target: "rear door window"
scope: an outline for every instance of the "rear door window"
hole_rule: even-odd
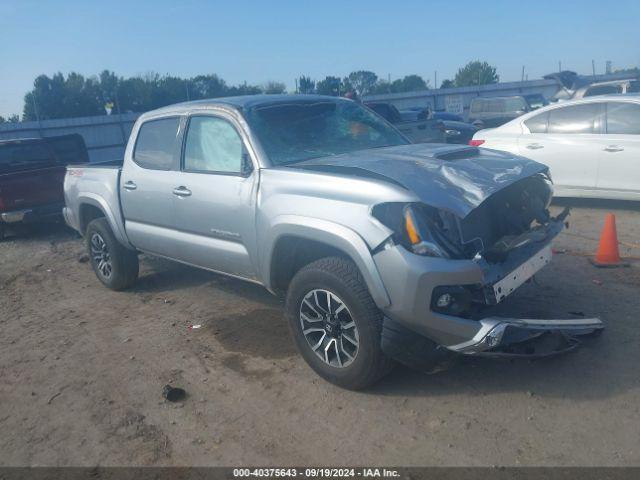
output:
[[[170,170],[174,164],[174,160],[176,151],[178,130],[180,119],[179,117],[172,117],[156,120],[146,121],[140,128],[136,142],[133,158],[136,163],[144,168],[163,170]]]
[[[590,104],[576,105],[557,108],[550,111],[548,121],[547,133],[562,134],[585,134],[600,133],[596,131],[598,118],[600,113],[600,103],[592,103]]]
[[[640,104],[616,102],[611,102],[607,104],[607,134],[619,134],[640,135]]]
[[[82,136],[78,134],[49,137],[45,138],[45,140],[55,155],[59,163],[66,165],[70,163],[84,163],[89,162],[87,148]]]
[[[547,129],[547,125],[549,113],[547,112],[541,114],[533,116],[524,122],[525,126],[529,129],[530,133],[534,134],[535,133],[546,133]]]
[[[20,142],[13,142],[0,145],[0,173],[7,173],[56,166],[57,164],[56,160],[47,146],[41,141],[25,141],[24,143]]]

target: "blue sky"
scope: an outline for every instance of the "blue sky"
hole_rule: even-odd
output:
[[[21,113],[23,97],[38,74],[76,71],[90,76],[106,68],[124,76],[155,72],[187,76],[203,73],[216,73],[232,84],[244,81],[260,84],[270,80],[283,81],[292,89],[296,77],[304,73],[318,80],[328,74],[343,76],[356,69],[374,70],[379,76],[395,78],[416,72],[433,82],[435,69],[439,80],[453,77],[457,69],[471,59],[485,60],[496,66],[503,81],[519,80],[523,64],[530,80],[555,70],[560,59],[564,68],[589,74],[593,58],[598,72],[603,72],[606,59],[612,61],[614,68],[640,65],[640,0],[594,1],[485,1],[481,0],[415,1],[340,0],[254,1],[143,0],[113,1],[0,0],[0,114]]]

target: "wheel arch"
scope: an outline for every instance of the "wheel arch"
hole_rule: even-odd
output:
[[[382,309],[391,303],[370,251],[365,242],[356,232],[344,226],[329,221],[299,216],[288,215],[279,217],[270,229],[268,238],[264,245],[261,266],[265,287],[274,292],[285,290],[294,274],[303,266],[324,256],[340,256],[350,259],[358,268],[376,305]]]
[[[133,249],[128,240],[124,232],[124,226],[118,216],[116,216],[105,200],[100,196],[87,192],[79,196],[78,201],[78,226],[80,233],[84,236],[87,227],[90,222],[96,218],[105,217],[116,239],[124,246],[130,249]]]

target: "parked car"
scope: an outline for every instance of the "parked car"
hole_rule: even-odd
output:
[[[66,165],[71,162],[88,162],[88,155],[84,141],[79,134],[34,139],[21,139],[0,141],[0,240],[4,237],[7,226],[18,223],[38,221],[54,216],[60,216],[64,202],[63,185]]]
[[[559,88],[551,97],[551,102],[581,99],[591,96],[610,94],[629,93],[636,93],[640,91],[640,78],[637,74],[627,73],[610,74],[597,76],[589,75],[579,75],[572,71],[562,71],[560,72],[554,72],[543,77],[546,80],[553,80],[557,82]]]
[[[529,107],[529,110],[532,111],[543,107],[548,105],[549,101],[543,95],[538,93],[539,94],[527,94],[523,95]]]
[[[573,94],[572,99],[579,99],[594,96],[615,94],[638,93],[640,92],[640,80],[636,79],[626,79],[624,80],[618,80],[594,83],[578,88]]]
[[[478,97],[471,100],[468,119],[468,122],[473,124],[481,128],[488,128],[497,127],[509,121],[548,103],[542,95],[536,94],[530,95],[520,95],[500,97]]]
[[[183,103],[143,114],[134,125],[122,166],[69,165],[65,180],[66,222],[84,236],[91,264],[100,282],[117,291],[132,286],[138,275],[138,252],[145,252],[264,285],[270,292],[286,294],[285,313],[298,350],[310,366],[323,378],[347,388],[365,388],[389,372],[395,360],[425,368],[444,356],[455,354],[518,355],[541,354],[539,340],[557,335],[552,351],[570,349],[565,336],[602,329],[599,319],[531,320],[495,317],[490,310],[551,260],[551,241],[562,229],[567,212],[552,218],[547,208],[553,191],[545,166],[518,156],[463,146],[413,144],[370,110],[350,100],[320,96],[260,95]]]
[[[522,155],[549,166],[555,182],[555,195],[567,197],[587,197],[617,199],[640,200],[640,94],[591,97],[576,101],[569,101],[552,105],[526,115],[495,129],[482,130],[475,134],[471,144]]]
[[[432,113],[432,118],[436,120],[444,120],[460,122],[464,122],[464,118],[460,115],[453,113],[445,111],[435,111],[433,112]]]
[[[449,119],[437,118],[435,113],[431,112],[428,108],[415,108],[399,111],[394,105],[384,102],[372,102],[364,104],[373,110],[395,126],[410,139],[416,143],[428,142],[433,143],[444,143],[467,144],[479,128],[468,123]],[[437,112],[441,114],[447,112]]]
[[[417,110],[408,110],[401,112],[394,105],[387,102],[365,102],[365,106],[372,110],[390,123],[414,143],[446,143],[446,136],[444,130],[434,121],[428,118],[428,112],[423,109]]]

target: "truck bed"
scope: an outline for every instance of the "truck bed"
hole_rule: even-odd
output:
[[[92,163],[68,166],[64,182],[64,190],[66,206],[63,212],[66,222],[73,228],[83,233],[82,219],[78,217],[81,203],[91,205],[102,210],[109,219],[115,235],[124,245],[129,245],[124,232],[124,224],[120,209],[119,185],[122,161],[115,161]]]
[[[123,159],[115,159],[117,160],[112,160],[100,162],[89,162],[73,164],[68,165],[69,168],[113,168],[117,167],[118,168],[122,167],[123,163]]]

